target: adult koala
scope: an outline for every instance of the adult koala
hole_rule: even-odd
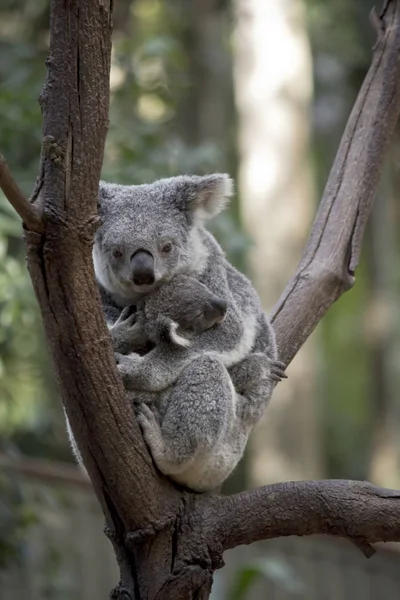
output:
[[[238,363],[251,352],[264,352],[273,362],[278,358],[273,330],[262,308],[258,297],[250,281],[227,261],[221,248],[214,238],[203,226],[205,221],[219,213],[233,192],[233,181],[224,173],[203,176],[181,176],[160,180],[150,184],[127,186],[100,182],[99,201],[102,224],[96,233],[93,255],[95,272],[102,296],[103,306],[113,339],[114,349],[122,352],[118,338],[112,327],[124,307],[134,305],[144,295],[148,294],[178,273],[189,275],[199,280],[214,294],[227,303],[228,310],[222,326],[207,335],[210,352],[227,368]],[[129,349],[129,330],[122,330],[124,337],[122,345]]]
[[[182,176],[159,180],[152,184],[126,186],[101,182],[99,190],[99,205],[102,224],[96,234],[93,252],[94,267],[102,298],[104,313],[113,338],[114,349],[123,353],[129,351],[130,343],[137,341],[132,327],[133,339],[129,340],[129,328],[119,327],[119,316],[123,308],[137,304],[139,300],[178,274],[185,274],[195,278],[226,303],[228,309],[223,323],[203,334],[207,347],[206,355],[188,364],[174,384],[173,395],[186,400],[195,394],[194,403],[199,399],[210,404],[210,410],[220,396],[211,392],[219,386],[220,394],[232,395],[232,384],[226,370],[238,364],[252,352],[265,354],[272,365],[278,358],[273,330],[261,307],[259,299],[249,280],[229,263],[216,240],[204,227],[205,221],[219,213],[233,192],[233,182],[225,173],[204,176]],[[254,425],[264,410],[273,388],[272,384],[267,395],[262,389],[262,403],[256,393],[254,407],[250,398],[246,415],[238,416]],[[129,380],[138,367],[137,359],[127,357],[119,368],[125,379]],[[241,456],[248,433],[247,428],[233,450],[237,455],[236,463]],[[216,386],[211,389],[210,382],[221,382]],[[189,487],[198,488],[191,481]],[[214,487],[209,481],[208,488]]]
[[[191,275],[208,287],[210,291],[227,302],[229,308],[224,324],[224,328],[241,332],[241,348],[236,345],[237,334],[218,341],[218,350],[226,355],[233,353],[224,363],[234,364],[236,355],[247,355],[252,348],[259,332],[263,335],[263,345],[271,345],[271,358],[276,358],[273,332],[263,312],[257,295],[250,281],[227,261],[221,248],[214,238],[203,226],[205,221],[219,213],[233,192],[233,182],[225,173],[203,176],[181,176],[160,180],[151,184],[128,186],[100,182],[99,203],[102,225],[96,233],[93,255],[95,273],[100,288],[104,310],[109,327],[113,325],[124,307],[135,304],[142,295],[151,293],[155,288],[179,273]]]

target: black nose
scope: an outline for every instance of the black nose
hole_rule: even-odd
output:
[[[222,299],[215,297],[211,302],[211,309],[216,318],[222,319],[225,316],[227,309],[228,306],[226,301]]]
[[[132,274],[132,279],[134,284],[139,286],[144,285],[149,285],[153,284],[155,280],[154,267],[154,260],[152,255],[148,252],[144,250],[139,250],[132,255],[130,262]]]

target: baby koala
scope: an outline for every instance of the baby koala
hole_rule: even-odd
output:
[[[216,337],[228,310],[227,304],[197,280],[188,276],[178,275],[143,300],[133,315],[126,308],[115,326],[121,330],[125,321],[133,348],[142,346],[150,341],[156,347],[144,356],[116,354],[119,369],[125,376],[124,380],[136,409],[145,440],[160,471],[184,486],[196,491],[215,490],[232,471],[242,456],[250,431],[262,415],[273,389],[274,383],[284,377],[282,364],[269,359],[265,352],[252,353],[228,370],[212,351],[207,353],[201,343],[202,338],[213,331]],[[139,366],[138,373],[132,378],[132,363]]]

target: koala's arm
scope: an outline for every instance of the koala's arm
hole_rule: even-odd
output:
[[[260,419],[263,415],[273,391],[275,383],[286,377],[283,363],[271,359],[264,353],[258,352],[249,355],[239,363],[228,370],[234,387],[237,393],[237,401],[236,410],[237,422],[247,428],[252,428]]]
[[[132,352],[141,354],[151,349],[152,345],[146,333],[145,329],[143,316],[141,312],[135,312],[133,307],[125,307],[116,322],[111,326],[109,330],[112,341],[114,351],[122,354],[126,354]]]
[[[116,353],[116,358],[119,371],[122,377],[125,388],[129,390],[133,390],[149,392],[159,392],[173,385],[186,365],[192,360],[190,349],[178,348],[172,347],[170,344],[162,343],[143,356],[136,354],[130,354],[125,356]]]

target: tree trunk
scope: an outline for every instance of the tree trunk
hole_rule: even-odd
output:
[[[228,24],[227,10],[219,0],[182,0],[181,9],[187,20],[183,36],[189,79],[189,86],[179,107],[177,127],[183,139],[189,147],[196,148],[202,145],[209,146],[209,151],[217,151],[218,168],[222,170],[227,168],[229,151],[228,144],[233,112],[230,55],[225,40],[227,36]]]
[[[309,160],[309,119],[312,94],[312,72],[311,55],[307,36],[303,0],[277,0],[267,3],[263,0],[236,0],[235,67],[235,87],[239,121],[239,190],[243,222],[254,243],[249,255],[250,274],[267,312],[271,309],[286,281],[293,272],[307,235],[315,204],[315,196]],[[251,447],[251,481],[258,484],[268,481],[308,478],[320,475],[318,421],[315,394],[316,350],[314,340],[309,340],[288,370],[289,380],[277,388],[265,417],[253,436]]]

